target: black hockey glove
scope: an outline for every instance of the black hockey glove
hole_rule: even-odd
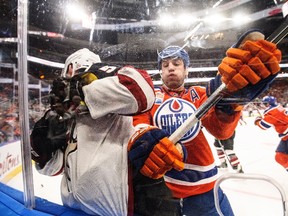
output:
[[[64,79],[60,78],[58,78],[54,80],[53,81],[50,94],[55,96],[59,98],[62,103],[66,98],[67,96],[67,83]]]
[[[40,168],[43,168],[57,150],[60,149],[64,151],[67,147],[66,136],[68,128],[68,124],[69,118],[64,119],[64,121],[62,117],[61,120],[58,115],[56,115],[54,111],[48,110],[41,119],[36,122],[33,128],[31,135],[30,134],[31,154],[32,159],[38,164]]]

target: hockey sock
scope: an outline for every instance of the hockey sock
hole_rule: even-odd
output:
[[[237,169],[239,164],[240,164],[240,162],[238,158],[233,150],[225,150],[226,153],[228,157],[229,162],[231,165],[233,169]]]

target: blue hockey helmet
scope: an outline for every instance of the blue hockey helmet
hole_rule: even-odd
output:
[[[159,53],[158,54],[158,68],[160,71],[161,67],[161,63],[163,59],[168,58],[181,58],[183,60],[185,68],[187,68],[189,66],[190,62],[189,56],[187,52],[181,47],[177,46],[168,46]]]
[[[263,103],[267,103],[272,106],[276,106],[277,104],[276,98],[272,96],[267,96],[263,97],[262,101]]]

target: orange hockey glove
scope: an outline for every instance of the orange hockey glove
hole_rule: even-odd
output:
[[[142,174],[148,177],[155,179],[161,178],[165,173],[173,168],[179,171],[183,170],[184,168],[184,163],[182,162],[183,158],[183,153],[181,154],[174,144],[167,137],[163,137],[158,144],[156,144],[140,171]],[[179,147],[180,151],[182,150],[182,147]],[[176,144],[179,145],[181,144]]]
[[[133,166],[136,170],[136,172],[140,171],[144,175],[150,178],[157,179],[162,177],[165,173],[173,168],[180,171],[184,169],[184,165],[183,160],[185,148],[179,144],[175,146],[167,137],[169,134],[165,131],[158,128],[149,126],[138,131],[132,136],[128,144],[128,155],[129,159]]]
[[[245,41],[239,45],[239,48],[231,48],[227,50],[227,57],[224,58],[218,68],[219,72],[222,76],[222,80],[230,92],[234,92],[243,88],[250,84],[254,85],[270,76],[277,74],[279,72],[280,68],[279,64],[281,60],[281,51],[277,49],[276,45],[270,42],[260,39],[262,40],[253,41],[249,40]]]
[[[206,92],[209,97],[219,86],[225,83],[228,90],[223,98],[216,104],[216,108],[220,109],[227,114],[234,114],[237,110],[233,108],[232,104],[244,105],[253,100],[269,87],[270,83],[275,79],[280,68],[279,63],[281,59],[281,53],[279,49],[277,49],[275,44],[264,40],[264,35],[259,31],[251,30],[242,35],[235,45],[231,48],[227,50],[227,57],[224,58],[218,68],[219,72],[214,79],[211,79],[206,86]]]

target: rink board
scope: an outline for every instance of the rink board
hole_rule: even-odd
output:
[[[71,215],[74,216],[85,216],[89,215],[81,211],[70,208],[47,200],[36,196],[35,199],[35,209],[27,209],[24,204],[24,195],[23,190],[19,190],[7,185],[13,179],[22,173],[21,164],[21,154],[20,141],[16,141],[14,142],[0,143],[0,205],[0,209],[1,215],[10,216],[18,215],[25,216],[46,216],[51,215],[60,216],[58,215],[65,216]],[[18,181],[22,182],[21,180]]]
[[[89,215],[80,211],[73,209],[57,204],[51,202],[41,198],[37,197],[35,199],[35,209],[27,209],[24,204],[23,192],[15,189],[4,184],[0,182],[0,209],[1,215],[10,216],[18,215],[25,216],[48,216],[52,215],[59,216],[85,216]]]

